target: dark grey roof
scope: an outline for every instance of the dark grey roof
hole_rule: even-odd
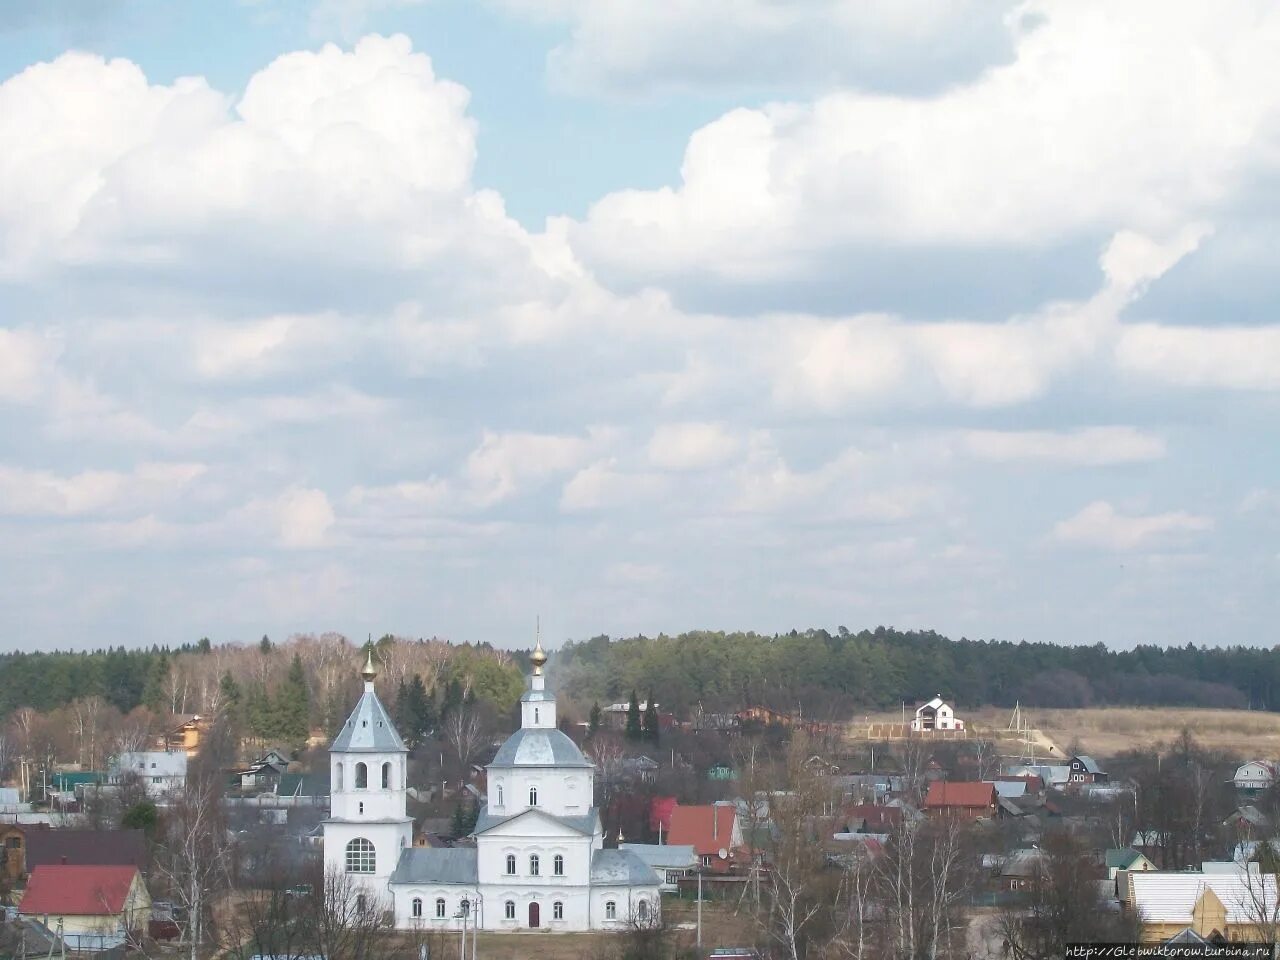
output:
[[[555,702],[555,695],[545,690],[537,690],[527,689],[521,697],[521,702]]]
[[[486,807],[479,816],[473,833],[477,835],[504,823],[529,813],[535,813],[553,820],[585,835],[595,835],[599,826],[599,812],[593,806],[586,814],[574,816],[557,816],[536,808],[529,808],[511,816],[502,817],[491,815]]]
[[[619,849],[635,854],[641,861],[654,868],[677,867],[691,868],[696,866],[698,860],[694,845],[668,845],[620,843]]]
[[[1074,758],[1079,761],[1086,771],[1092,774],[1098,774],[1104,772],[1093,758],[1085,755],[1079,755]]]
[[[397,865],[390,878],[390,884],[476,884],[478,879],[477,850],[473,847],[436,848],[413,847],[402,851]]]
[[[498,751],[490,765],[494,767],[516,767],[535,766],[588,768],[593,766],[569,737],[558,729],[522,728],[511,735]]]
[[[601,849],[594,851],[591,862],[590,881],[591,885],[612,886],[648,886],[655,887],[659,885],[658,875],[633,852],[621,849]]]
[[[385,708],[370,686],[366,690],[330,747],[330,752],[368,752],[375,753],[408,752]]]

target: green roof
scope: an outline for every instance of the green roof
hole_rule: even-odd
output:
[[[297,796],[320,797],[329,796],[329,786],[326,778],[321,774],[310,773],[306,774],[287,773],[281,775],[277,789],[277,796]]]
[[[81,771],[79,772],[57,772],[53,775],[52,784],[54,789],[64,791],[73,790],[77,785],[86,784],[96,784],[104,781],[105,775],[99,771]]]
[[[1105,852],[1105,863],[1107,868],[1126,869],[1144,855],[1131,848],[1110,849]]]

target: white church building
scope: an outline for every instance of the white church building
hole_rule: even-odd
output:
[[[331,747],[331,817],[324,822],[325,872],[349,874],[355,882],[352,892],[393,911],[396,928],[455,929],[466,923],[489,931],[576,931],[622,929],[633,923],[656,923],[660,914],[659,877],[633,851],[605,848],[601,820],[594,804],[594,767],[557,725],[555,697],[545,689],[543,666],[548,659],[538,643],[532,657],[533,671],[521,700],[522,725],[498,751],[488,769],[488,802],[474,829],[474,846],[441,849],[412,846],[412,821],[406,814],[407,749],[374,690],[375,670],[370,656],[363,671],[364,693]]]

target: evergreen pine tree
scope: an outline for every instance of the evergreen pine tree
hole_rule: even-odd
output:
[[[643,718],[643,737],[656,745],[659,741],[660,732],[659,725],[659,720],[652,690],[649,690],[646,707]]]
[[[594,735],[599,729],[601,724],[602,712],[598,702],[594,702],[589,714],[588,729],[588,735]]]
[[[464,836],[469,832],[466,826],[466,814],[460,800],[459,800],[454,809],[451,820],[450,832],[456,838]]]
[[[635,690],[633,689],[630,696],[626,721],[625,735],[627,739],[635,741],[641,739],[643,733],[641,715],[638,698]]]
[[[161,652],[151,665],[142,694],[142,703],[153,711],[158,712],[163,708],[165,699],[164,685],[168,678],[170,669],[167,653]]]
[[[299,655],[295,654],[284,682],[280,685],[275,698],[275,734],[295,746],[306,742],[310,728],[310,711],[309,696],[304,669]]]
[[[259,647],[260,652],[264,654],[270,654],[273,649],[273,645],[268,636],[264,634],[260,642]]]
[[[436,723],[431,698],[420,675],[415,674],[408,686],[408,702],[410,723],[409,730],[413,740],[410,747],[415,747],[425,740]]]

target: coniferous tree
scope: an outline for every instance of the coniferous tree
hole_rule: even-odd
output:
[[[239,685],[228,669],[224,674],[219,683],[222,698],[228,709],[233,710],[239,706],[242,698],[242,693]]]
[[[260,642],[259,647],[260,652],[264,654],[270,654],[274,648],[272,643],[267,635],[264,634]]]
[[[309,696],[304,669],[299,655],[295,653],[285,680],[280,686],[275,699],[275,734],[292,744],[306,743],[310,728],[309,720],[310,712]]]
[[[435,720],[431,698],[420,675],[415,674],[408,685],[409,734],[412,739],[410,746],[415,747],[425,740],[435,725]]]
[[[660,736],[659,721],[652,689],[650,689],[643,717],[643,738],[657,745]]]
[[[643,735],[641,713],[636,692],[633,688],[630,696],[626,721],[625,735],[627,739],[635,741],[640,739]]]
[[[168,677],[170,668],[167,653],[161,652],[151,665],[142,694],[142,703],[153,711],[159,712],[164,704],[164,685]]]
[[[593,735],[599,730],[601,723],[602,712],[598,701],[594,702],[589,714],[588,729],[588,734]]]

